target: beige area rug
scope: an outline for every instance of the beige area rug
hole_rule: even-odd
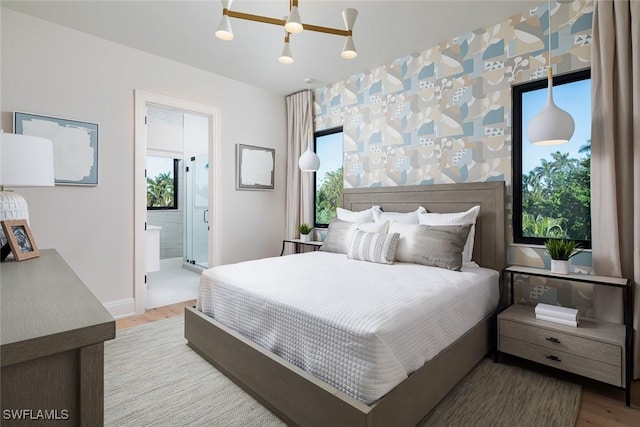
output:
[[[206,426],[237,427],[258,426],[284,426],[285,424],[188,347],[184,338],[184,316],[173,318],[119,331],[116,339],[105,343],[105,426]],[[580,401],[580,386],[506,364],[496,364],[485,358],[447,395],[419,426],[539,426],[568,427],[574,425]]]

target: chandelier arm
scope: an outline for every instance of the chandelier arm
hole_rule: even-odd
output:
[[[223,11],[223,15],[227,15],[228,17],[275,25],[280,26],[284,26],[287,20],[273,18],[241,12],[236,11],[224,8]],[[308,24],[304,23],[303,25],[305,30],[342,36],[352,36],[352,30],[344,30]]]
[[[239,12],[227,9],[223,9],[223,15],[226,15],[230,17],[240,19],[264,23],[281,26],[285,26],[286,20],[273,18],[241,12]]]
[[[303,25],[305,31],[311,31],[323,33],[343,36],[347,37],[348,36],[352,36],[352,30],[348,30],[338,29],[327,27],[313,25],[304,23]]]

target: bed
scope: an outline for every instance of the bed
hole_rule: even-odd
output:
[[[489,350],[495,342],[493,338],[495,311],[485,310],[480,317],[471,321],[453,342],[449,343],[432,358],[425,364],[410,355],[411,362],[402,360],[395,364],[417,364],[422,366],[408,375],[398,372],[385,382],[382,397],[332,385],[326,372],[314,372],[313,367],[306,366],[315,376],[293,364],[290,355],[284,354],[280,357],[245,337],[248,331],[237,332],[228,316],[224,321],[228,326],[191,307],[185,312],[185,335],[188,345],[290,425],[334,425],[355,426],[416,425],[437,403]],[[343,207],[357,212],[377,204],[385,211],[409,212],[422,205],[431,212],[460,212],[479,204],[480,213],[476,222],[474,249],[474,261],[480,266],[500,272],[505,263],[504,214],[504,182],[456,184],[384,188],[348,189],[343,192]],[[332,255],[314,252],[297,259],[312,263]],[[287,268],[284,259],[275,261],[284,265],[279,268]],[[412,266],[398,266],[410,271]],[[345,360],[351,361],[349,354],[344,354]],[[251,310],[261,305],[258,301]],[[395,370],[393,362],[388,369]],[[408,327],[400,323],[399,328]]]

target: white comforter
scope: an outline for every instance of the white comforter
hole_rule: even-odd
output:
[[[323,252],[311,253],[264,259],[217,267],[203,271],[197,305],[198,309],[322,380],[367,404],[374,402],[475,325],[495,309],[499,298],[498,272],[478,267],[465,267],[461,272],[407,263],[384,265],[348,259],[346,255]]]

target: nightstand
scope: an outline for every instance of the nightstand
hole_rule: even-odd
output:
[[[631,283],[626,279],[582,274],[572,274],[564,275],[553,273],[548,270],[527,267],[511,266],[503,271],[510,276],[510,299],[511,305],[498,315],[498,351],[587,377],[625,389],[626,406],[630,406],[630,390],[632,379],[633,296]],[[616,324],[590,319],[581,319],[579,327],[571,327],[536,319],[534,307],[514,304],[514,274],[543,277],[576,282],[588,283],[598,286],[605,286],[621,288],[623,292],[624,324]]]
[[[284,252],[286,243],[291,243],[295,244],[295,253],[300,253],[301,246],[311,246],[314,250],[318,250],[322,246],[323,242],[319,241],[303,241],[299,239],[284,239],[283,241],[282,248],[280,256],[282,256]]]

